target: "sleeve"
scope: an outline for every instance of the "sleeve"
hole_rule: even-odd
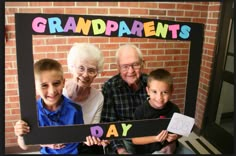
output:
[[[96,123],[100,123],[102,110],[103,108],[104,98],[102,94],[99,95],[102,95],[97,97],[99,98],[95,100],[98,100],[99,105],[98,103],[98,108],[94,116],[94,119],[92,120],[92,124]]]
[[[112,94],[111,86],[108,81],[103,85],[102,89],[102,93],[104,97],[104,102],[101,117],[101,122],[113,122],[118,121],[118,118],[117,118],[114,106],[115,102],[114,102]],[[124,148],[124,146],[122,142],[122,140],[111,140],[111,141],[108,148],[111,148],[112,152],[116,152],[116,149],[119,148]]]

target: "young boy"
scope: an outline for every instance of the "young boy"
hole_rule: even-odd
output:
[[[34,64],[34,70],[35,82],[36,90],[40,97],[36,103],[37,107],[39,126],[56,126],[63,125],[84,124],[83,120],[82,111],[80,107],[74,103],[64,96],[62,95],[63,87],[64,89],[65,80],[63,76],[63,69],[60,63],[52,59],[41,59]],[[40,154],[78,154],[77,147],[79,143],[70,143],[66,144],[53,144],[41,145]],[[27,123],[21,120],[19,120],[14,127],[15,133],[18,138],[18,143],[21,148],[25,150],[27,149],[27,144],[26,146],[23,139],[23,135],[24,135],[30,132],[30,129]]]
[[[179,108],[174,104],[170,101],[171,95],[173,91],[173,79],[171,75],[167,70],[163,69],[158,69],[153,71],[149,74],[148,79],[146,90],[149,96],[146,102],[142,105],[136,108],[134,116],[136,120],[148,119],[159,118],[171,118],[174,112],[180,112]],[[162,130],[160,133],[155,136],[151,136],[143,137],[132,138],[132,142],[137,145],[136,151],[138,154],[143,153],[148,154],[146,153],[161,154],[172,154],[176,152],[177,139],[181,136],[176,134],[170,133],[166,130]]]

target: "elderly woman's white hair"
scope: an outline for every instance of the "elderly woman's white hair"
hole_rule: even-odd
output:
[[[68,67],[70,72],[74,71],[72,70],[74,65],[81,60],[85,59],[86,60],[95,60],[97,62],[97,66],[98,72],[101,72],[103,69],[104,58],[102,52],[99,50],[100,49],[93,44],[89,43],[74,43],[70,50],[68,55],[67,60]]]
[[[141,51],[136,45],[132,44],[125,44],[121,46],[117,49],[115,57],[118,64],[119,62],[119,53],[121,50],[122,49],[127,47],[131,47],[134,48],[138,55],[141,62],[143,59],[142,52]]]

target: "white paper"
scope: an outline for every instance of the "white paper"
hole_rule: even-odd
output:
[[[188,116],[178,113],[174,113],[167,128],[167,131],[177,134],[188,137],[191,132],[192,129],[195,121],[194,118],[192,118]]]

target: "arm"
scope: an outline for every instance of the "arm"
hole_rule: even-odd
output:
[[[142,137],[132,138],[132,142],[135,144],[142,145],[158,142],[162,142],[166,140],[168,135],[168,131],[164,130],[163,130],[156,136],[152,136]]]
[[[94,119],[93,119],[91,124],[98,123],[100,123],[102,110],[103,108],[104,99],[103,95],[99,92],[99,94],[98,99],[94,99],[97,101],[98,101],[98,107],[94,116]]]
[[[142,145],[156,142],[155,137],[157,136],[149,136],[145,137],[141,137],[133,138],[132,139],[133,144],[140,145]]]
[[[28,148],[27,144],[26,146],[25,144],[23,136],[24,135],[30,132],[30,129],[27,123],[21,120],[20,120],[18,121],[17,121],[14,127],[14,131],[16,136],[17,136],[17,142],[21,149],[22,148],[23,150],[27,150]]]

